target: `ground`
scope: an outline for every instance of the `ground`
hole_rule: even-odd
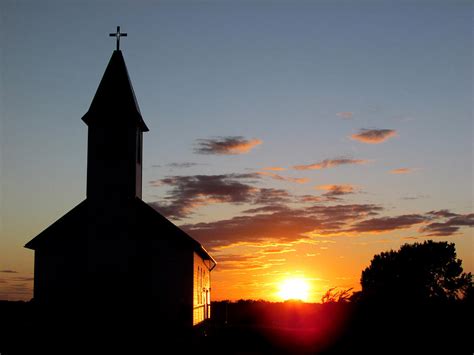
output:
[[[330,353],[426,353],[473,354],[474,344],[471,335],[472,304],[460,302],[451,304],[399,305],[370,305],[347,303],[310,304],[299,302],[272,303],[260,301],[241,301],[237,302],[214,302],[212,306],[213,313],[210,321],[192,330],[175,331],[167,328],[165,323],[148,318],[146,312],[134,317],[125,317],[116,309],[114,315],[96,312],[93,318],[82,317],[71,309],[63,309],[60,316],[47,314],[32,303],[18,302],[0,302],[0,312],[2,316],[0,338],[0,351],[2,355],[10,354],[61,353],[141,353],[153,349],[158,353],[163,347],[172,347],[177,352],[219,354],[287,354]]]

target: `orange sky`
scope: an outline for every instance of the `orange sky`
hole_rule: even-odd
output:
[[[310,282],[310,301],[318,301],[329,287],[358,287],[359,277],[374,254],[425,239],[453,241],[466,271],[474,271],[473,239],[472,20],[472,4],[461,1],[361,1],[205,1],[119,2],[113,6],[101,1],[84,0],[73,6],[68,2],[46,1],[0,2],[2,42],[0,140],[0,299],[31,299],[33,276],[33,253],[22,246],[85,198],[87,129],[80,118],[87,111],[116,42],[107,35],[119,25],[129,35],[120,43],[142,115],[150,131],[144,135],[143,174],[143,199],[199,240],[219,262],[212,274],[213,299],[258,298],[276,300],[279,285],[285,278],[300,277]]]

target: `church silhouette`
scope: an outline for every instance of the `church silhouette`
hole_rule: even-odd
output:
[[[142,135],[149,130],[142,117],[119,45],[120,37],[125,35],[117,28],[117,47],[113,53],[89,109],[82,119],[88,127],[87,186],[87,198],[25,245],[35,251],[34,272],[34,300],[37,304],[56,307],[66,303],[80,305],[121,309],[130,309],[146,305],[147,312],[151,312],[168,325],[191,328],[210,317],[210,273],[217,264],[204,247],[142,200]]]

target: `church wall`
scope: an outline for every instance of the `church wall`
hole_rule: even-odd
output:
[[[208,266],[202,258],[201,256],[194,252],[193,255],[193,325],[196,325],[202,322],[206,319],[210,318],[210,272]]]
[[[34,295],[35,301],[45,304],[59,304],[69,302],[82,298],[80,285],[83,273],[83,263],[77,249],[67,248],[49,247],[51,248],[35,250],[35,268]]]
[[[159,319],[166,320],[167,325],[185,327],[190,327],[192,323],[192,250],[180,245],[169,243],[160,238],[154,243],[153,250],[153,273],[152,277],[153,287],[153,298],[157,308]]]

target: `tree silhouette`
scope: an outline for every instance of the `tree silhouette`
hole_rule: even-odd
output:
[[[397,251],[388,251],[374,256],[369,267],[362,272],[361,281],[362,290],[360,297],[373,300],[396,300],[404,302],[446,301],[462,299],[472,290],[472,273],[464,273],[461,260],[456,258],[455,243],[435,242],[430,240],[423,243],[405,244]]]
[[[353,288],[341,289],[336,288],[338,287],[335,287],[328,289],[321,299],[321,303],[342,303],[349,302],[351,299],[351,292]]]

